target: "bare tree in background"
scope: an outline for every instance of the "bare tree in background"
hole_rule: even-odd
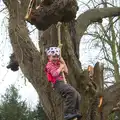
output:
[[[120,7],[106,7],[104,8],[96,8],[90,9],[84,13],[80,14],[76,21],[72,21],[68,24],[64,24],[62,27],[62,41],[63,45],[62,54],[68,66],[69,70],[69,74],[67,78],[68,82],[73,86],[81,93],[82,97],[81,107],[81,111],[83,115],[83,120],[100,120],[102,115],[102,120],[107,120],[109,114],[113,108],[117,103],[120,99],[120,92],[118,92],[120,89],[120,84],[116,84],[104,90],[103,89],[102,80],[103,82],[102,75],[102,69],[98,62],[95,66],[93,80],[97,87],[97,88],[93,85],[91,81],[89,80],[88,71],[82,69],[81,64],[79,60],[79,46],[82,38],[89,25],[94,23],[99,22],[104,18],[115,17],[120,15]],[[17,60],[23,73],[36,90],[42,103],[42,104],[47,115],[50,120],[63,120],[63,103],[59,96],[53,91],[51,87],[47,81],[45,76],[44,69],[46,63],[46,59],[44,51],[46,47],[53,45],[58,46],[57,39],[57,33],[56,26],[52,25],[51,27],[44,31],[39,41],[40,52],[38,51],[29,36],[27,27],[25,19],[24,19],[29,1],[30,0],[3,0],[9,12],[9,28],[8,26],[10,41],[11,39],[11,44]],[[104,100],[101,108],[102,109],[98,110],[99,96],[103,96]],[[112,98],[110,97],[112,93]]]
[[[91,36],[91,39],[88,44],[92,44],[90,45],[91,47],[93,46],[99,50],[99,54],[97,55],[97,59],[104,60],[105,62],[105,71],[106,75],[105,77],[107,80],[107,82],[111,80],[113,76],[115,82],[119,82],[120,80],[120,62],[119,64],[120,58],[120,40],[119,42],[120,36],[120,32],[119,34],[120,26],[120,20],[119,16],[117,17],[110,17],[106,18],[102,21],[95,24],[88,29],[88,32],[85,34]],[[120,2],[118,1],[112,0],[114,1],[106,0],[101,0],[101,4],[99,3],[95,6],[94,7],[98,6],[97,7],[101,6],[105,8],[109,7],[113,7],[118,6]],[[96,28],[95,30],[91,31],[91,27],[92,27],[93,30],[93,27]]]

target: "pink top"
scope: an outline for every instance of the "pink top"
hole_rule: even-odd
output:
[[[56,63],[54,63],[50,61],[49,60],[45,68],[45,70],[47,75],[48,81],[53,83],[53,85],[56,81],[57,80],[63,80],[63,78],[62,73],[58,71],[58,69],[60,66],[60,62],[59,61]]]

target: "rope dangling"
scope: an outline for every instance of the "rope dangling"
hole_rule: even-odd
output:
[[[58,22],[57,26],[58,38],[58,46],[60,49],[60,57],[61,55],[62,44],[61,41],[61,27],[62,23],[60,22]]]
[[[60,49],[60,58],[62,56],[61,49],[62,49],[61,36],[61,27],[62,23],[60,22],[58,22],[56,28],[57,26],[58,39],[58,46]],[[64,73],[65,72],[62,72],[63,78],[65,83],[67,83]]]
[[[28,6],[27,11],[25,18],[27,20],[31,19],[30,18],[33,7],[35,6],[35,9],[37,5],[36,0],[30,0],[30,2]]]

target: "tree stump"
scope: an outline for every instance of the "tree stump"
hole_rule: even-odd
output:
[[[58,20],[60,22],[69,22],[74,19],[75,19],[78,8],[76,0],[54,0],[51,4],[47,5],[43,3],[41,3],[39,8],[37,9],[32,10],[31,13],[30,17],[27,21],[31,23],[33,25],[35,25],[37,29],[41,30],[45,30],[51,26],[53,24],[57,24]]]

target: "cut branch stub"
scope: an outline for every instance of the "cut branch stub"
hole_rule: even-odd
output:
[[[31,23],[31,24],[36,26],[39,30],[45,30],[53,24],[56,24],[58,21],[63,22],[69,22],[75,18],[76,17],[76,13],[78,9],[77,3],[76,0],[55,0],[52,4],[48,5],[41,4],[39,8],[38,9],[32,10],[31,14],[28,20],[27,18],[27,21]]]
[[[19,69],[19,65],[15,55],[15,53],[12,53],[10,57],[10,61],[7,67],[9,70],[9,68],[13,71],[17,71]]]
[[[99,64],[101,63],[97,62],[95,65],[94,70],[94,74],[93,79],[96,84],[100,93],[101,92],[103,91],[103,66]]]

